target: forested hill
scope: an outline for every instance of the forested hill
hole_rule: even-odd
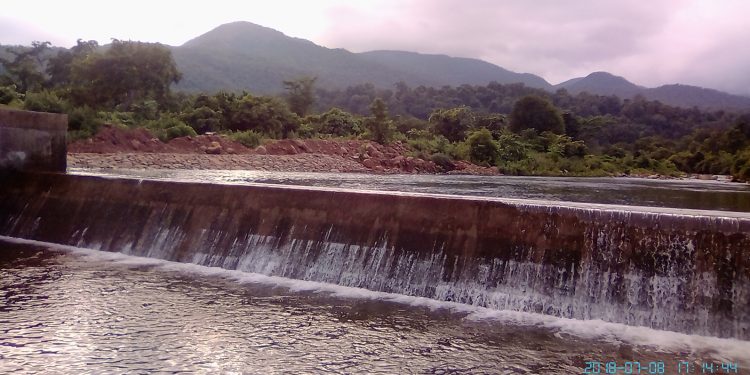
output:
[[[486,84],[493,81],[500,83],[523,83],[529,87],[551,88],[550,84],[540,77],[530,74],[515,73],[481,60],[464,58],[456,58],[443,55],[428,55],[409,52],[379,51],[363,53],[354,53],[341,49],[331,49],[319,46],[307,40],[289,37],[278,31],[247,22],[237,22],[223,25],[180,46],[171,49],[183,79],[177,87],[192,92],[225,90],[236,91],[247,90],[252,92],[269,94],[282,92],[282,81],[308,76],[318,76],[317,86],[328,88],[340,88],[370,82],[381,88],[389,88],[401,80],[411,86],[435,86],[469,84]]]
[[[283,81],[316,76],[315,88],[333,91],[340,90],[349,91],[361,89],[363,84],[372,84],[375,89],[398,90],[396,84],[403,81],[407,86],[440,89],[444,86],[459,87],[463,85],[485,86],[492,82],[503,84],[523,83],[527,87],[545,90],[551,94],[562,88],[573,95],[585,92],[590,94],[608,96],[615,95],[622,99],[630,99],[637,95],[669,105],[690,108],[744,110],[750,109],[750,97],[733,95],[711,89],[678,84],[649,88],[637,85],[624,78],[605,72],[596,72],[584,77],[575,78],[553,86],[542,78],[533,74],[513,72],[482,60],[400,51],[377,51],[353,53],[343,49],[332,49],[320,46],[308,40],[290,37],[276,30],[247,22],[236,22],[222,25],[177,47],[169,47],[182,77],[176,89],[193,93],[226,91],[235,92],[247,91],[257,94],[281,94],[284,90]],[[5,46],[0,46],[0,59],[10,57]],[[56,54],[59,48],[43,50],[44,54]],[[366,108],[370,101],[360,106]]]
[[[683,107],[694,107],[718,109],[723,108],[732,109],[750,109],[750,98],[742,96],[734,95],[711,89],[679,84],[664,85],[656,88],[648,88],[634,84],[622,77],[616,76],[606,72],[594,72],[587,76],[572,79],[554,86],[554,89],[564,89],[573,94],[584,92],[600,95],[613,95],[623,98],[631,98],[636,95],[640,95],[650,100],[657,100],[665,104]]]

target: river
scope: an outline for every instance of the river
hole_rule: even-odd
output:
[[[184,181],[198,181],[235,184],[256,183],[343,188],[348,189],[390,191],[545,200],[595,203],[634,206],[667,207],[691,209],[750,212],[750,185],[746,184],[694,179],[676,180],[661,180],[638,178],[603,178],[487,176],[459,175],[385,175],[346,173],[321,173],[215,170],[149,170],[127,169],[71,169],[68,173],[90,175]]]
[[[107,252],[0,236],[0,373],[220,373],[279,374],[321,373],[340,374],[362,373],[485,374],[540,374],[625,373],[658,374],[747,373],[750,365],[750,341],[694,335],[594,320],[579,320],[532,313],[501,310],[343,286],[129,255],[138,251]],[[234,171],[72,170],[73,174],[231,184],[255,184],[260,183],[542,200],[652,207],[713,211],[710,216],[745,217],[750,210],[750,186],[712,181],[591,178],[545,178],[468,176],[328,174]]]

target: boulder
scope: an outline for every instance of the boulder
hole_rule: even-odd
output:
[[[221,144],[218,142],[214,141],[213,140],[208,147],[206,147],[205,153],[208,154],[221,154],[223,150]]]
[[[131,139],[130,142],[130,144],[133,150],[140,150],[142,143],[135,139]]]
[[[263,146],[259,146],[254,149],[254,150],[257,154],[264,155],[265,155],[268,153],[265,147]]]
[[[362,164],[367,168],[372,169],[379,165],[379,164],[375,159],[369,158],[364,160],[363,159]]]

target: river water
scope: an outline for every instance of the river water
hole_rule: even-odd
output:
[[[536,374],[629,373],[654,374],[750,373],[750,342],[684,334],[603,322],[572,320],[543,315],[489,309],[408,296],[125,255],[0,237],[0,373],[98,374],[115,373],[199,373],[298,374],[302,373]],[[750,212],[750,186],[707,181],[667,181],[597,178],[588,179],[458,176],[397,176],[235,171],[72,170],[74,174],[238,184],[263,183],[583,202],[626,205]]]
[[[691,209],[750,212],[750,184],[690,179],[682,180],[658,180],[638,178],[579,178],[451,175],[383,175],[344,173],[318,173],[218,170],[147,170],[125,169],[73,169],[68,173],[91,175],[185,181],[196,181],[239,184],[250,183],[260,183],[390,191],[544,200],[609,204],[635,206],[667,207]]]
[[[98,251],[46,245],[4,238],[0,243],[0,373],[98,374],[113,373],[240,373],[256,374],[347,373],[506,374],[579,374],[596,362],[616,362],[617,366],[638,362],[642,373],[702,373],[703,364],[711,363],[720,374],[721,365],[744,374],[750,364],[750,342],[702,337],[594,321],[585,322],[531,314],[504,312],[424,299],[218,269]],[[656,370],[661,362],[665,371]],[[607,373],[603,363],[600,372]]]

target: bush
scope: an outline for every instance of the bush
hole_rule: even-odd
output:
[[[166,142],[177,137],[190,136],[196,136],[197,134],[194,129],[183,122],[179,119],[168,114],[166,114],[161,116],[158,120],[146,121],[145,127],[155,133],[161,141]]]
[[[363,121],[358,117],[342,110],[337,108],[333,108],[328,111],[318,116],[310,116],[311,123],[319,133],[342,137],[362,134],[364,130]]]
[[[471,161],[475,163],[487,165],[495,164],[499,152],[497,144],[493,140],[491,132],[484,128],[483,128],[474,132],[468,137],[467,142],[469,146],[469,156]]]
[[[86,106],[72,109],[68,114],[68,130],[70,135],[70,139],[82,139],[89,138],[96,134],[99,128],[104,122],[99,118],[94,110]]]
[[[452,159],[448,155],[441,153],[435,153],[429,159],[444,171],[450,171],[455,169],[455,165]]]
[[[41,92],[35,93],[30,92],[26,94],[23,105],[23,109],[33,111],[55,113],[64,113],[66,105],[65,102],[54,93],[46,90]]]
[[[256,132],[249,130],[250,131],[236,132],[230,134],[230,138],[236,141],[249,148],[253,148],[258,147],[261,143],[262,138],[260,134]]]
[[[175,138],[187,136],[196,136],[197,134],[194,129],[187,125],[183,123],[184,124],[179,124],[165,129],[164,134],[162,141],[168,141]]]
[[[14,84],[9,86],[0,86],[0,104],[5,105],[9,104],[15,100],[20,99],[21,95],[17,92]]]

